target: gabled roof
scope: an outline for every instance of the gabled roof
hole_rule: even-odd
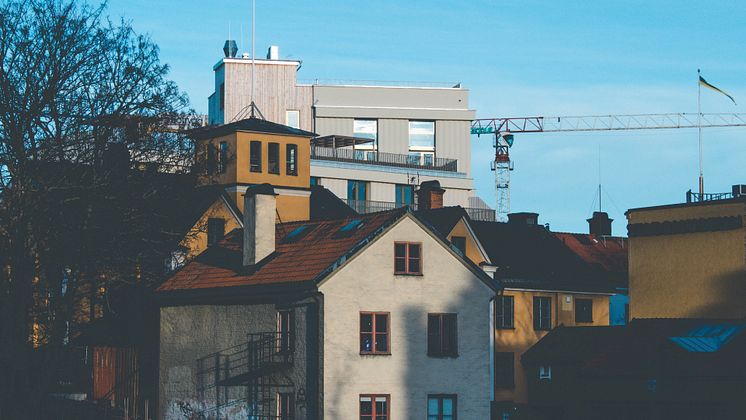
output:
[[[275,285],[286,285],[311,286],[321,281],[394,224],[411,213],[407,207],[394,210],[325,221],[306,221],[278,224],[276,228],[276,250],[256,267],[255,271],[249,272],[242,267],[243,230],[239,229],[233,230],[219,243],[210,247],[167,280],[158,288],[157,292],[175,292],[227,288]],[[422,225],[435,238],[483,282],[494,290],[499,290],[499,284],[468,259],[453,250],[445,239],[439,234]],[[417,216],[413,215],[414,221],[421,223]]]
[[[735,376],[746,377],[746,365],[743,361],[743,355],[746,350],[746,334],[744,330],[746,319],[636,319],[626,326],[588,327],[559,327],[550,332],[522,356],[523,365],[575,365],[586,375],[636,376],[654,379],[661,371],[673,376]],[[702,341],[703,331],[728,332],[727,338],[711,333],[708,338],[714,338],[720,341],[717,347],[681,345],[681,341]]]
[[[543,226],[517,223],[509,223],[478,221],[470,221],[471,226],[489,257],[490,262],[497,267],[496,275],[503,283],[504,287],[509,288],[558,291],[609,293],[614,292],[619,281],[594,263],[590,263],[576,252],[579,247],[572,249],[557,236]]]
[[[203,127],[191,130],[187,133],[191,137],[197,139],[213,138],[230,134],[239,131],[247,131],[252,132],[305,137],[311,138],[317,135],[314,133],[261,119],[257,118],[247,118],[242,120],[222,125]]]
[[[469,221],[469,217],[466,211],[461,206],[455,206],[451,207],[445,207],[433,209],[418,210],[414,213],[426,221],[443,235],[448,235],[458,222],[463,218]]]
[[[334,220],[312,222],[308,221],[279,224],[276,227],[276,250],[252,273],[244,272],[242,265],[243,230],[236,229],[227,234],[225,238],[217,244],[209,248],[163,283],[157,290],[161,292],[181,290],[247,286],[266,284],[315,282],[336,264],[340,258],[357,249],[357,245],[370,239],[404,215],[404,209],[390,211]],[[286,236],[301,226],[306,226],[307,232],[296,241],[285,241]],[[355,220],[361,221],[356,228],[344,234],[340,234],[341,228]]]
[[[592,268],[603,274],[618,288],[628,288],[628,239],[623,237],[602,236],[591,234],[553,232],[554,236],[558,238],[566,246]]]

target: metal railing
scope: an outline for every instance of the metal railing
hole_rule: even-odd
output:
[[[734,193],[701,193],[703,194],[693,192],[689,189],[686,194],[686,202],[689,203],[707,201],[713,201],[730,199],[734,198]]]
[[[316,146],[311,146],[311,159],[356,163],[365,163],[375,165],[442,171],[457,172],[458,168],[457,160],[453,159],[433,157],[424,157],[419,154],[413,155],[399,154],[369,150],[341,148],[335,148]]]
[[[377,201],[365,200],[355,200],[347,199],[346,201],[347,205],[360,214],[374,213],[378,212],[391,210],[403,207],[406,205],[416,211],[419,206],[415,203],[404,203]],[[474,208],[464,207],[464,209],[471,219],[478,221],[496,221],[495,210],[486,208]]]
[[[407,87],[430,88],[446,88],[461,89],[461,82],[433,81],[392,81],[370,80],[356,80],[334,79],[317,79],[298,79],[299,84],[330,86],[354,86],[377,87]]]

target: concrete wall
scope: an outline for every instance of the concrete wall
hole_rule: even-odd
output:
[[[741,228],[721,231],[684,233],[637,237],[631,236],[629,240],[629,266],[630,318],[671,317],[737,318],[746,316],[746,259],[746,230]],[[746,211],[743,202],[713,202],[686,206],[630,210],[627,217],[630,225],[661,222],[727,217],[744,217]]]
[[[325,306],[324,329],[324,418],[328,420],[346,420],[358,418],[359,395],[373,393],[390,394],[391,419],[425,419],[428,394],[456,394],[458,398],[458,417],[466,419],[489,419],[490,397],[490,302],[493,292],[447,250],[409,218],[405,218],[320,286]],[[427,313],[458,313],[458,358],[432,358],[427,355]],[[381,311],[390,313],[390,355],[382,356],[359,355],[360,311]],[[423,276],[394,276],[394,241],[422,242]]]
[[[203,410],[207,410],[205,418],[216,418],[216,388],[211,388],[202,393],[198,389],[199,382],[197,360],[206,356],[246,342],[248,333],[277,331],[277,307],[273,304],[258,304],[254,305],[210,305],[167,307],[161,308],[160,315],[159,401],[158,419],[188,419]],[[307,315],[309,307],[302,304],[293,308],[294,330],[296,334],[293,365],[286,373],[295,385],[294,392],[314,387],[307,382],[307,342],[308,344]],[[247,404],[242,402],[221,410],[219,418],[247,418]],[[227,400],[246,398],[246,387],[231,387]],[[298,419],[309,418],[297,407],[296,412]],[[225,401],[224,387],[221,387],[220,401]],[[208,381],[215,378],[208,375]]]

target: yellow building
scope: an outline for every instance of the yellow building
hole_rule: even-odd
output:
[[[630,241],[629,265],[630,283],[630,318],[741,318],[746,316],[746,230],[744,226],[746,215],[746,196],[736,198],[632,209],[627,212]]]
[[[197,255],[228,232],[242,226],[241,215],[243,211],[243,194],[251,185],[272,184],[277,195],[277,221],[281,223],[310,219],[310,139],[316,134],[256,118],[247,119],[219,126],[210,126],[194,130],[189,134],[195,141],[197,156],[195,168],[198,176],[197,184],[203,188],[220,187],[224,193],[207,208],[180,245],[187,250],[187,258]]]
[[[538,215],[531,213],[512,214],[510,223],[472,221],[460,207],[421,210],[417,212],[448,238],[455,247],[501,282],[504,288],[501,296],[497,297],[494,312],[494,407],[493,418],[530,418],[530,414],[523,407],[527,402],[528,379],[520,361],[521,355],[557,326],[609,326],[610,297],[626,286],[627,246],[625,238],[593,234],[555,233],[538,224]]]

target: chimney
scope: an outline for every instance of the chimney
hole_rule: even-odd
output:
[[[609,219],[607,212],[594,212],[592,218],[586,220],[589,224],[589,233],[600,236],[611,236],[612,232],[612,225],[613,219]]]
[[[250,269],[275,251],[276,195],[273,188],[270,184],[261,184],[248,189],[244,196],[244,224],[243,247],[243,266]]]
[[[279,60],[279,47],[275,45],[273,45],[269,47],[266,58],[270,60]]]
[[[439,181],[435,180],[422,182],[418,191],[417,190],[418,200],[418,209],[421,210],[437,209],[443,207],[443,197],[445,190],[441,188]]]
[[[223,48],[224,54],[226,58],[235,58],[238,50],[237,45],[235,40],[226,40]]]
[[[539,214],[530,212],[518,212],[514,213],[508,213],[508,223],[513,224],[534,225],[538,225],[538,218]]]

